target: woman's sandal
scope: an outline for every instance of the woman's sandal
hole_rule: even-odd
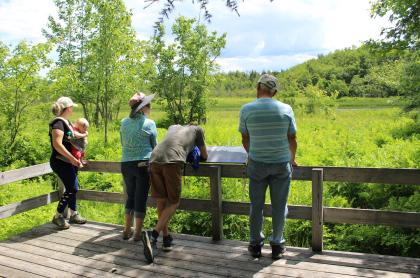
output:
[[[141,240],[141,231],[139,232],[136,231],[134,235],[133,240],[137,242]]]
[[[122,236],[123,240],[127,240],[131,238],[133,235],[133,230],[132,227],[129,231],[123,230]]]

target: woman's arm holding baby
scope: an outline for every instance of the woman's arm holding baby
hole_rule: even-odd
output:
[[[84,138],[88,136],[88,131],[83,132],[85,133],[78,132],[80,131],[73,130],[73,136],[77,139]]]

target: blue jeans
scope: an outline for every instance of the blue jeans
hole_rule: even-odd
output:
[[[247,169],[247,173],[249,177],[249,194],[251,203],[250,212],[250,243],[254,245],[263,245],[264,236],[262,232],[263,216],[263,210],[267,186],[270,186],[270,193],[272,208],[272,234],[270,241],[270,245],[284,245],[285,241],[283,234],[285,220],[287,213],[287,200],[290,187],[292,170],[290,162],[278,163],[271,163],[257,162],[249,159]]]
[[[144,219],[146,212],[146,206],[148,195],[149,187],[150,189],[148,167],[139,167],[138,163],[142,161],[130,161],[126,162],[121,162],[121,171],[123,176],[124,182],[126,189],[127,199],[125,205],[125,214],[133,215],[134,213],[135,218],[140,218]]]

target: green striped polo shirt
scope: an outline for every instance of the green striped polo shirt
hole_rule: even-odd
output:
[[[258,99],[241,107],[240,114],[239,132],[243,134],[249,134],[250,139],[249,156],[252,160],[269,163],[278,163],[290,161],[291,159],[287,134],[296,134],[297,129],[293,111],[289,105],[270,98],[258,98]]]

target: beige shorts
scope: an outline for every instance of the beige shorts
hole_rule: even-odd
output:
[[[182,176],[184,167],[184,163],[180,162],[181,163],[150,163],[150,170],[151,192],[151,196],[158,199],[167,199],[169,203],[174,204],[179,202],[181,196]]]

